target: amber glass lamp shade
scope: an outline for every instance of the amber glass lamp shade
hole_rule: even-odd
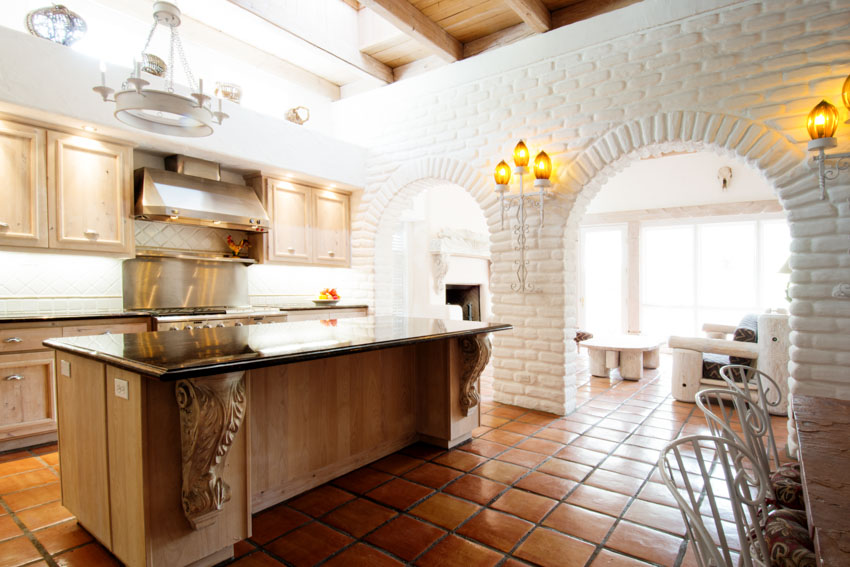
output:
[[[534,170],[535,178],[539,180],[541,179],[548,180],[551,174],[552,168],[551,160],[545,151],[541,151],[536,157],[534,161]]]
[[[524,167],[528,165],[529,161],[529,151],[527,147],[523,141],[519,141],[514,150],[513,154],[515,165],[518,167]]]
[[[838,111],[836,107],[824,100],[822,100],[809,114],[807,120],[807,130],[812,140],[824,138],[832,138],[836,131],[838,123]]]
[[[508,164],[502,159],[496,167],[494,174],[496,185],[496,191],[503,192],[507,189],[511,176],[511,170]]]
[[[850,74],[848,76],[843,84],[842,91],[842,97],[844,105],[850,110]],[[848,121],[844,123],[850,123],[850,119]]]

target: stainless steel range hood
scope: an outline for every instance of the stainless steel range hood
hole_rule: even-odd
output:
[[[192,163],[191,158],[177,157],[166,159],[166,165],[177,166],[177,172],[148,168],[140,168],[135,171],[135,219],[161,221],[260,232],[266,232],[270,224],[268,216],[254,191],[249,187],[182,173],[185,164]],[[211,163],[197,160],[201,164]]]

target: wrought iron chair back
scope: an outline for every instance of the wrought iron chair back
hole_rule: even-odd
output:
[[[756,402],[767,417],[767,449],[773,464],[769,469],[777,469],[780,465],[780,459],[770,419],[770,408],[778,406],[782,403],[782,391],[776,381],[767,374],[755,368],[745,365],[731,364],[723,366],[720,370],[721,376],[730,389],[734,390],[747,395],[744,385],[757,396]]]

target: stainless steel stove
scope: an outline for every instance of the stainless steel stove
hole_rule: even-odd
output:
[[[275,308],[258,308],[248,305],[247,267],[238,263],[210,260],[190,260],[182,258],[152,257],[140,257],[123,262],[124,309],[147,312],[154,318],[156,330],[185,330],[270,323],[286,321],[286,314]]]

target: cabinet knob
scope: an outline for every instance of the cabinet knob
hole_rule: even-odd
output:
[[[179,330],[177,326],[171,326],[169,330]]]
[[[210,324],[206,324],[202,326],[204,327],[202,328],[212,328],[212,325]]]
[[[185,325],[183,329],[186,330],[191,330],[195,328],[191,325]]]
[[[84,232],[85,236],[93,239],[97,239],[99,237],[99,233],[97,231],[90,229],[89,229]]]
[[[239,327],[243,326],[243,323],[241,322],[236,322],[234,326]]]
[[[293,254],[295,252],[295,248],[291,247],[290,247],[286,250],[291,254]]]
[[[328,256],[330,257],[334,257],[335,254],[334,251],[330,250],[328,252]]]
[[[14,374],[6,377],[5,376],[5,380],[10,381],[19,381],[23,379],[24,378],[22,375],[18,374]]]
[[[0,229],[8,229],[10,225],[6,222],[4,222],[0,221]]]
[[[103,335],[110,335],[113,333],[109,330],[102,332]]]
[[[18,337],[9,337],[4,340],[4,343],[11,344],[17,343],[21,343],[22,339]]]
[[[223,323],[219,323],[215,326],[218,328],[222,328],[225,327],[225,324]]]

